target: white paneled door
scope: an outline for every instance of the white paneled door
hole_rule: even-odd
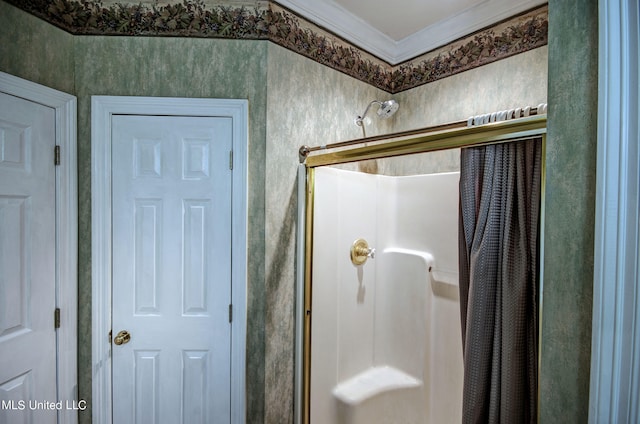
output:
[[[232,174],[230,161],[232,146],[232,119],[227,117],[149,116],[113,115],[112,126],[112,363],[113,423],[165,423],[169,424],[230,423],[231,351],[230,305],[231,301],[231,206]]]
[[[0,92],[0,403],[0,423],[55,423],[57,412],[51,406],[56,404],[56,337],[54,322],[56,279],[56,223],[54,150],[55,140],[55,109]]]

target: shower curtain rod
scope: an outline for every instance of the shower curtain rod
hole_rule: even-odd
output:
[[[300,163],[304,163],[311,152],[325,150],[344,147],[385,140],[391,138],[407,137],[414,135],[423,134],[427,132],[433,132],[459,128],[467,127],[469,122],[473,117],[468,119],[451,122],[413,130],[409,130],[400,132],[355,139],[323,145],[311,147],[303,144],[299,149],[299,159]],[[528,114],[525,113],[525,109],[521,109],[520,116],[513,118],[516,119],[522,117],[537,115],[539,107],[531,107]],[[546,112],[546,104],[545,106],[545,114]]]

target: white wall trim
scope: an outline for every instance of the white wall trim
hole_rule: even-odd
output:
[[[441,47],[459,38],[546,3],[546,0],[484,0],[447,18],[429,25],[406,37],[396,40],[348,10],[336,1],[296,0],[276,0],[276,2],[288,8],[320,26],[325,28],[392,65],[396,65],[400,63],[414,58],[434,49]],[[362,7],[369,7],[363,3]]]
[[[61,146],[61,163],[56,169],[56,304],[61,310],[61,327],[57,330],[58,380],[58,396],[61,401],[77,400],[77,225],[77,143],[76,128],[77,104],[76,97],[51,88],[0,72],[0,91],[18,97],[55,109],[56,145]],[[59,414],[59,423],[64,424],[77,422],[77,411],[63,409]]]
[[[232,327],[231,404],[231,423],[245,423],[246,397],[246,328],[247,260],[248,132],[248,101],[232,99],[202,99],[137,97],[92,96],[92,103],[92,324],[93,424],[112,424],[111,403],[111,360],[108,334],[111,328],[111,119],[114,114],[190,116],[224,116],[232,118],[233,124],[232,229],[232,302],[234,306]]]
[[[596,207],[592,350],[589,422],[638,423],[640,418],[640,271],[638,267],[640,259],[640,203],[640,161],[638,121],[640,117],[639,69],[640,63],[638,54],[640,32],[637,0],[599,0],[599,85]]]

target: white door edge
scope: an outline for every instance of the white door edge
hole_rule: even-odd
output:
[[[232,294],[233,312],[231,349],[232,353],[231,376],[231,423],[245,423],[246,306],[247,258],[247,201],[248,185],[247,181],[248,135],[248,101],[241,99],[213,99],[118,96],[92,96],[91,128],[92,182],[92,414],[93,424],[112,424],[111,371],[111,361],[109,337],[111,316],[111,116],[119,114],[146,115],[200,116],[230,117],[233,121],[232,147],[233,151],[232,202]]]
[[[56,305],[61,311],[61,325],[57,333],[58,391],[61,401],[77,401],[77,229],[78,225],[77,214],[77,140],[76,125],[77,101],[75,96],[1,72],[0,73],[0,91],[15,96],[55,109],[56,140],[55,144],[61,147],[61,158],[60,165],[56,167],[56,206],[57,228],[56,248],[57,252],[56,265]],[[78,423],[77,411],[63,408],[59,412],[59,424]]]
[[[640,24],[638,1],[632,0],[613,1],[600,0],[598,15],[599,39],[598,137],[597,146],[593,302],[589,415],[589,423],[610,422],[639,422],[640,418],[640,288],[639,250],[640,236],[640,211],[639,196],[640,156],[638,147],[640,138],[638,119],[640,112],[640,94],[638,87]]]

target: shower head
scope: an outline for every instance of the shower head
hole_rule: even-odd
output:
[[[394,100],[393,99],[382,102],[379,109],[378,108],[377,115],[382,118],[386,119],[392,116],[399,108],[399,104]]]
[[[365,111],[361,116],[356,117],[355,124],[359,126],[363,126],[363,122],[364,118],[372,105],[377,104],[379,107],[377,114],[381,119],[386,119],[392,116],[399,108],[399,104],[395,100],[391,99],[383,102],[376,100],[370,102]]]

